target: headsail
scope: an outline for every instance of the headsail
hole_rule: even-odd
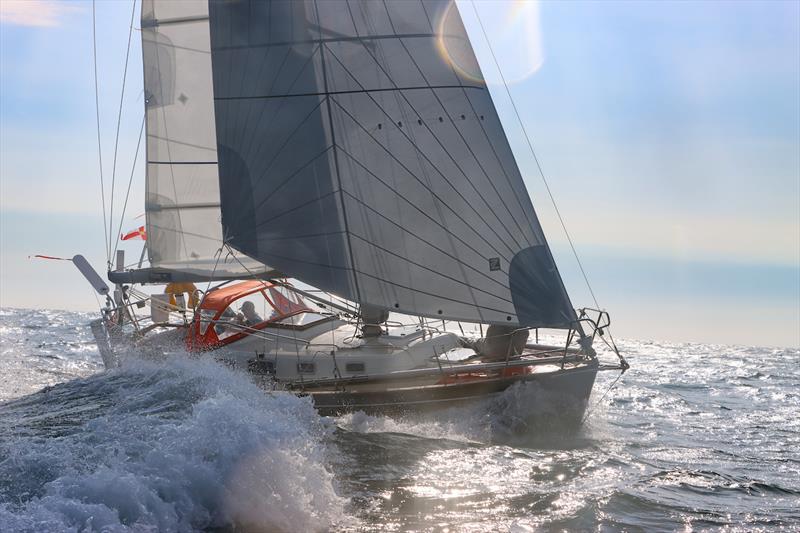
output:
[[[225,250],[218,258],[223,239],[220,218],[217,153],[213,101],[207,0],[189,0],[178,2],[157,2],[153,0],[143,0],[141,21],[145,91],[147,147],[146,209],[147,221],[147,246],[150,263],[156,270],[189,273],[193,276],[223,278],[248,275],[248,271],[260,273],[266,268],[258,262],[243,256],[234,261]]]
[[[230,245],[303,281],[352,300],[413,314],[476,322],[566,328],[576,318],[551,255],[455,5],[448,0],[354,1],[339,0],[271,1],[211,1],[210,22],[223,225]]]

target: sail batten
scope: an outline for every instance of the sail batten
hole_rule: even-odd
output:
[[[209,6],[222,220],[229,245],[302,281],[350,300],[412,314],[465,321],[529,326],[572,327],[575,316],[454,3],[447,0],[411,0],[376,2],[333,0],[212,2]]]

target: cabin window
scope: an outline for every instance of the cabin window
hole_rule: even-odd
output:
[[[365,363],[361,362],[351,362],[346,364],[346,372],[353,373],[361,373],[365,372]]]
[[[319,313],[310,312],[296,314],[276,321],[274,321],[278,324],[297,327],[304,328],[313,324],[319,322],[329,319],[330,315],[323,315]]]
[[[200,334],[204,336],[209,326],[212,322],[216,311],[210,310],[200,310]]]
[[[302,362],[297,364],[297,372],[301,374],[311,374],[315,373],[315,369],[316,365],[312,362]]]

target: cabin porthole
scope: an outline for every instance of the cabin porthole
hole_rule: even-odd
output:
[[[507,316],[507,321],[511,321],[512,319],[512,317],[511,316]]]
[[[439,315],[443,314],[443,311],[442,310],[438,310],[437,312]]]
[[[365,373],[365,362],[351,362],[346,364],[345,368],[346,372],[351,373]]]
[[[297,372],[300,374],[311,374],[315,373],[316,368],[316,364],[312,362],[301,362],[297,364]]]

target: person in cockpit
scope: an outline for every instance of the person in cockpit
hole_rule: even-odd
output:
[[[242,305],[240,309],[240,320],[245,326],[251,327],[264,321],[256,312],[255,308],[255,304],[251,301],[245,301]]]

